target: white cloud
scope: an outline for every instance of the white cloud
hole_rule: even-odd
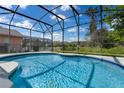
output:
[[[62,32],[55,32],[54,31],[53,36],[54,41],[62,41]]]
[[[36,28],[40,30],[41,28],[40,27]]]
[[[51,39],[51,37],[50,33],[45,33],[45,38],[50,39]]]
[[[25,20],[20,22],[14,22],[13,20],[11,24],[14,25],[24,27],[31,28],[33,24],[28,20]],[[0,18],[0,22],[9,24],[10,20],[9,21],[9,16],[1,16]]]
[[[9,19],[5,18],[7,17],[2,16],[1,18],[0,16],[0,22],[7,23],[9,23]]]
[[[26,9],[28,5],[20,5],[20,8],[25,9]]]
[[[74,28],[70,28],[66,31],[71,32],[76,32],[77,30],[75,26]]]
[[[13,23],[17,26],[18,26],[30,28],[32,27],[32,23],[28,20],[25,20],[21,22]]]
[[[57,12],[57,11],[56,9],[51,12],[55,13]]]
[[[56,18],[56,16],[52,15],[50,15],[50,18],[53,20],[57,19]]]
[[[78,7],[77,5],[73,5],[73,6],[76,10]]]
[[[0,5],[3,7],[10,9],[12,9],[12,5]],[[21,10],[22,9],[26,9],[28,5],[20,5]]]
[[[59,14],[57,15],[63,19],[65,19],[67,17],[61,14]]]
[[[64,5],[59,8],[63,11],[68,11],[70,8],[70,6],[68,5]]]
[[[78,38],[76,37],[71,37],[70,36],[69,41],[77,41]]]
[[[3,7],[10,9],[12,8],[12,5],[0,5]]]
[[[72,27],[74,28],[70,28],[66,31],[71,32],[77,32],[78,28],[77,30],[77,27]],[[85,28],[80,27],[80,32],[84,32],[85,30]]]
[[[80,14],[79,16],[82,17],[84,15]]]
[[[63,11],[67,11],[71,9],[69,5],[64,5],[59,8]],[[78,7],[79,6],[73,5],[73,6],[76,10]]]
[[[56,41],[62,41],[62,33],[60,32],[54,32],[53,35],[53,40]],[[45,38],[51,39],[51,34],[50,33],[46,33],[45,36]]]
[[[56,16],[52,15],[50,15],[50,17],[52,20],[56,20]],[[64,19],[67,17],[61,14],[58,14],[58,16]],[[59,20],[61,20],[60,18]]]
[[[80,32],[82,32],[86,31],[86,28],[84,28],[80,27]]]

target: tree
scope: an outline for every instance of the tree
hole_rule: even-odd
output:
[[[33,42],[33,50],[35,51],[39,51],[40,45],[39,46],[40,40],[39,39],[35,39]]]
[[[89,26],[90,34],[89,34],[91,38],[91,42],[93,46],[94,45],[97,43],[97,10],[98,12],[97,8],[93,8],[91,7],[86,10],[86,14],[90,19],[90,25]]]
[[[108,24],[112,29],[113,27],[113,31],[111,33],[112,35],[109,35],[117,42],[121,42],[119,43],[124,42],[124,11],[123,13],[124,9],[124,6],[117,5],[119,6],[105,6],[104,9],[109,10],[111,10],[111,13],[110,11],[106,11],[105,13],[106,17],[104,18],[104,22]],[[113,38],[112,34],[113,35],[115,36]]]
[[[111,33],[113,32],[106,30],[108,29],[103,28],[103,29],[98,30],[98,36],[99,44],[104,48],[111,48],[115,46],[114,41],[114,35],[115,37],[114,33]]]

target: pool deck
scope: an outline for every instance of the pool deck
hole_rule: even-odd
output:
[[[14,85],[13,84],[11,80],[9,80],[9,76],[17,69],[18,65],[18,63],[16,62],[1,62],[0,65],[0,88],[10,88]]]
[[[0,78],[0,88],[11,88],[13,85],[12,81],[8,80],[10,79],[4,78]]]
[[[18,53],[4,54],[0,54],[0,57],[10,56],[15,55],[25,54],[38,53],[53,53],[58,54],[71,55],[77,55],[84,56],[97,58],[110,61],[117,64],[124,66],[124,57],[117,57],[107,56],[95,55],[81,54],[67,53],[60,53],[47,51],[42,51],[40,52],[30,52]]]

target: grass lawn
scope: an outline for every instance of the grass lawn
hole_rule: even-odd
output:
[[[109,49],[105,48],[102,48],[102,49],[99,47],[80,47],[79,52],[79,54],[87,54],[98,55],[111,56],[117,56],[124,57],[124,47],[120,46],[116,47],[114,47]],[[71,51],[64,50],[65,53],[77,53],[77,50],[71,50],[73,51],[69,50]],[[62,50],[53,48],[55,49],[54,52],[62,52]]]

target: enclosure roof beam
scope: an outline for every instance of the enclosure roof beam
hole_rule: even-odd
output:
[[[48,12],[42,16],[41,15],[41,19],[40,17],[39,20],[43,19],[46,15],[48,15],[49,12]],[[60,5],[56,7],[49,11],[52,11],[56,9],[62,5]],[[31,29],[38,23],[40,22],[35,22],[31,28]]]
[[[44,33],[44,31],[45,31],[40,23],[39,22],[40,27]]]
[[[44,26],[45,26],[47,30],[45,31],[49,31],[47,32],[51,33],[50,29],[47,27],[48,26],[44,24]]]
[[[47,25],[52,26],[52,25],[47,23],[43,21],[41,21],[32,17],[25,15],[16,11],[14,11],[10,9],[0,6],[0,8],[10,12],[13,13],[23,16],[30,19],[34,20],[38,22],[40,22]]]
[[[78,11],[71,5],[70,6],[74,12],[78,15],[79,15]]]
[[[10,31],[10,26],[14,18],[16,12],[20,6],[18,5],[15,10],[11,19],[10,18],[9,29]]]
[[[61,20],[65,20],[64,19],[54,13],[46,8],[40,5],[38,5],[39,7],[47,11],[52,14],[58,18],[60,18]]]
[[[62,31],[63,28],[62,26],[61,23],[57,17],[57,20],[61,28]]]
[[[81,26],[89,24],[91,22],[85,22],[87,23],[78,24]],[[76,27],[78,25],[75,25],[71,26],[64,28],[65,29]],[[62,29],[57,29],[53,31],[58,31]]]

